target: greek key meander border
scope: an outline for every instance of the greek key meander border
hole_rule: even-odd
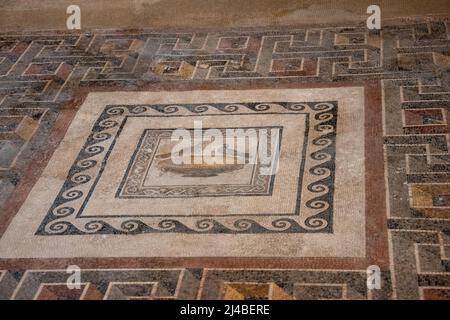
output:
[[[298,103],[284,102],[224,104],[225,103],[182,105],[167,104],[163,105],[107,105],[97,120],[85,144],[71,168],[61,189],[44,219],[35,234],[40,235],[70,235],[93,234],[133,234],[163,232],[192,233],[297,233],[332,233],[332,225],[336,136],[337,114],[337,101],[330,102],[302,102]],[[322,211],[307,218],[302,225],[293,219],[279,218],[271,223],[272,230],[263,226],[251,219],[241,219],[235,220],[232,227],[228,227],[218,222],[214,219],[203,219],[196,222],[196,229],[190,228],[174,219],[166,219],[159,222],[157,228],[151,227],[139,219],[130,219],[129,215],[126,220],[122,222],[119,230],[104,220],[95,220],[95,217],[90,216],[91,221],[84,224],[84,231],[78,228],[70,222],[64,219],[71,216],[82,218],[72,206],[62,206],[69,202],[83,197],[83,193],[79,190],[70,190],[91,181],[91,177],[82,173],[96,166],[98,162],[91,158],[104,152],[105,148],[100,144],[112,138],[111,134],[104,131],[116,127],[117,132],[102,162],[101,173],[114,146],[115,141],[125,124],[128,116],[138,116],[148,110],[152,109],[164,114],[176,113],[182,107],[195,114],[200,114],[207,111],[211,107],[226,113],[235,112],[241,108],[249,109],[255,112],[266,112],[274,105],[278,105],[292,114],[301,113],[306,109],[315,112],[314,119],[319,122],[312,128],[321,135],[313,139],[310,143],[321,148],[310,155],[312,159],[322,161],[319,165],[312,166],[308,173],[319,176],[326,175],[307,187],[310,192],[318,193],[317,197],[309,200],[305,205],[309,208]],[[120,124],[113,118],[119,116],[125,117]],[[297,198],[296,213],[299,209],[299,199]],[[82,205],[85,206],[88,201],[87,197]],[[298,187],[299,191],[302,187],[300,180]],[[101,174],[96,177],[97,182]],[[275,114],[287,114],[278,112]]]

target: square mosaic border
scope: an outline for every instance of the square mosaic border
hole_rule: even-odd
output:
[[[88,139],[74,162],[58,195],[35,235],[123,234],[160,233],[158,232],[231,234],[240,233],[303,233],[332,232],[333,200],[337,113],[337,102],[329,101],[325,102],[286,102],[232,103],[192,104],[138,105],[107,105],[96,122]],[[306,207],[316,213],[307,217],[303,223],[296,218],[287,217],[291,215],[299,216],[300,210],[301,191],[298,191],[295,213],[283,213],[275,214],[276,218],[268,224],[262,224],[250,216],[244,218],[238,217],[233,221],[226,224],[223,219],[207,217],[199,217],[194,224],[188,224],[181,219],[163,215],[157,222],[137,216],[116,216],[109,218],[102,216],[89,217],[89,222],[75,224],[75,219],[83,219],[82,213],[105,167],[119,135],[130,117],[158,117],[153,114],[154,110],[164,114],[159,117],[175,114],[181,109],[185,109],[192,113],[202,114],[213,108],[221,113],[207,116],[217,116],[231,114],[235,112],[243,116],[251,114],[242,111],[242,109],[269,114],[275,108],[280,108],[286,112],[272,114],[290,115],[306,114],[307,130],[305,136],[305,145],[308,143],[309,130],[314,130],[317,135],[311,142],[316,149],[308,156],[313,164],[309,173],[317,177],[313,183],[306,187],[308,191],[316,195],[306,203]],[[90,191],[84,192],[79,188],[91,183]],[[306,157],[307,146],[303,146],[302,160]],[[297,190],[302,190],[302,179],[299,179]],[[301,160],[300,173],[304,170],[304,161]],[[71,203],[77,203],[80,199],[84,199],[78,207]],[[263,213],[264,217],[272,215]],[[192,218],[187,215],[184,220]]]

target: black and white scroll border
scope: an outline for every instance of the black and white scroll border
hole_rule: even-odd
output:
[[[337,102],[300,102],[238,103],[240,104],[220,103],[207,104],[121,105],[107,106],[97,120],[87,140],[72,166],[61,189],[37,231],[36,235],[118,234],[161,233],[220,233],[224,234],[255,233],[331,233],[333,229],[333,207],[337,112]],[[290,112],[310,112],[314,118],[314,125],[308,129],[313,130],[319,135],[310,142],[317,150],[309,154],[309,159],[318,164],[309,168],[308,174],[315,176],[316,180],[307,186],[307,190],[316,196],[305,202],[305,207],[318,211],[301,222],[291,217],[277,217],[267,225],[256,221],[251,217],[236,217],[232,224],[225,224],[213,217],[201,217],[192,224],[184,223],[175,217],[168,216],[151,225],[139,217],[132,217],[128,215],[107,217],[80,217],[80,213],[86,204],[114,146],[117,137],[125,124],[126,116],[137,116],[151,110],[164,114],[173,114],[185,109],[194,114],[201,114],[213,108],[227,114],[244,110],[251,110],[255,112],[266,112],[281,107]],[[300,204],[300,199],[297,199],[297,208]],[[88,222],[80,221],[89,218]]]

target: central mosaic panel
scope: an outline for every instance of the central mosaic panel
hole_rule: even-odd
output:
[[[40,235],[112,234],[164,233],[287,233],[332,232],[336,126],[338,105],[336,101],[310,102],[263,102],[223,104],[112,105],[106,106],[93,127],[91,133],[70,169],[65,182],[36,233]],[[205,126],[224,132],[230,129],[278,129],[280,133],[278,170],[272,175],[261,174],[260,162],[240,164],[215,164],[175,165],[169,156],[173,143],[170,138],[173,131],[179,128],[193,130],[194,121],[202,121]],[[188,110],[190,114],[182,114],[181,110]]]
[[[276,175],[266,175],[261,172],[260,162],[250,163],[249,153],[242,155],[242,161],[237,161],[240,154],[235,150],[227,150],[227,145],[220,151],[233,151],[233,161],[214,164],[208,163],[207,158],[202,163],[174,164],[171,159],[172,151],[176,144],[171,138],[175,129],[167,129],[159,130],[147,129],[143,134],[116,195],[119,198],[133,198],[137,197],[148,198],[206,197],[258,195],[270,195],[273,189],[273,182]],[[277,129],[282,133],[282,127],[254,128],[230,128],[220,129],[221,135],[226,136],[226,130],[246,132],[243,130],[258,130]],[[243,143],[248,143],[248,139],[243,138]],[[202,129],[203,135],[209,129]],[[270,140],[270,131],[267,132]]]

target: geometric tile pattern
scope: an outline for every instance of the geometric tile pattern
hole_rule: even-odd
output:
[[[80,288],[68,289],[65,282],[67,278],[67,274],[65,270],[42,271],[34,270],[30,270],[25,273],[11,297],[18,300],[24,299],[28,300],[33,299],[78,299],[82,300],[99,299],[161,299],[188,298],[192,296],[192,291],[198,287],[198,270],[159,270],[155,269],[119,270],[101,270],[82,270]]]
[[[450,24],[447,18],[387,25],[379,33],[358,27],[344,27],[210,33],[103,32],[73,34],[55,33],[0,34],[0,203],[4,210],[18,206],[8,196],[22,185],[23,178],[32,179],[39,175],[28,168],[32,161],[46,160],[58,142],[50,133],[63,130],[57,120],[66,113],[74,112],[86,92],[100,90],[104,87],[125,91],[172,86],[223,86],[252,84],[258,86],[295,83],[324,83],[354,81],[381,81],[383,94],[382,98],[387,187],[386,191],[391,263],[390,272],[384,273],[390,288],[368,294],[362,285],[366,271],[250,270],[245,271],[172,269],[85,270],[83,292],[69,293],[59,287],[64,270],[28,270],[3,262],[0,274],[0,298],[117,298],[246,298],[388,298],[450,298],[450,161],[449,144],[450,64]],[[4,212],[0,217],[3,226],[12,218]]]
[[[254,299],[275,300],[311,299],[385,299],[391,296],[388,275],[383,275],[383,282],[387,285],[381,290],[367,292],[365,273],[348,271],[346,272],[318,270],[319,271],[287,270],[191,269],[108,269],[82,270],[80,288],[68,289],[65,283],[67,276],[66,270],[62,270],[28,270],[20,276],[14,275],[9,272],[5,271],[1,282],[3,293],[2,299],[13,299],[17,300],[26,299],[79,300],[102,299],[108,300],[121,299],[222,299],[231,300]]]

